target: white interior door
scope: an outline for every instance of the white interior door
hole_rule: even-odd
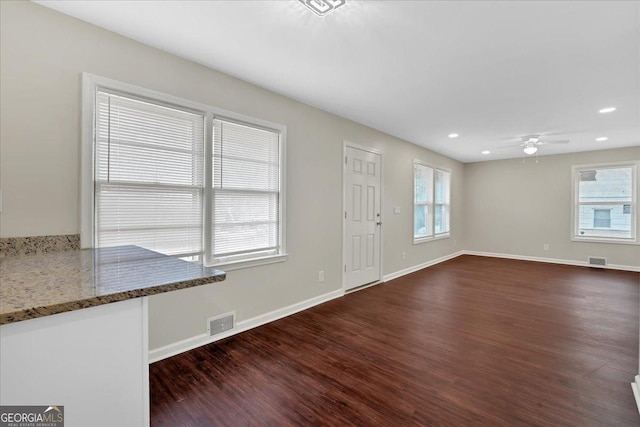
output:
[[[345,150],[345,168],[344,179],[345,211],[344,216],[345,220],[343,249],[344,257],[344,286],[347,290],[380,280],[381,224],[381,154],[347,146]]]

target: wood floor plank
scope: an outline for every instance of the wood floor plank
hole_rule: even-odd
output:
[[[152,426],[456,426],[464,425],[521,426],[638,426],[640,419],[629,384],[638,370],[639,273],[471,256],[463,256],[389,282],[368,288],[272,323],[150,365],[151,421]]]

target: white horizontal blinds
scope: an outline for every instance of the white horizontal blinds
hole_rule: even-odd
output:
[[[250,125],[217,118],[214,123],[213,172],[213,220],[212,233],[214,262],[221,262],[246,259],[279,253],[280,245],[279,214],[280,216],[280,135],[277,131],[255,127]]]
[[[95,180],[96,212],[96,246],[136,245],[167,254],[174,255],[197,254],[203,252],[202,237],[203,216],[202,212],[204,157],[204,116],[122,95],[99,90],[96,95],[96,120],[95,127],[96,149]]]
[[[450,228],[449,226],[450,208],[450,172],[442,170],[436,169],[434,173],[434,230],[435,234],[448,233]]]

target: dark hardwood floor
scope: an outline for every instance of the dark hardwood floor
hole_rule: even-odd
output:
[[[639,273],[470,256],[463,256],[429,268],[340,298],[300,313],[213,344],[150,365],[152,426],[373,426],[490,425],[513,426],[639,426],[640,419],[629,384],[638,372]]]

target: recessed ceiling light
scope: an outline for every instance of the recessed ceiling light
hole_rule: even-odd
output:
[[[616,109],[615,107],[607,107],[602,109],[601,110],[600,108],[599,113],[603,114],[605,113],[609,113],[617,110]]]
[[[596,141],[600,142],[607,141],[608,139],[608,137],[599,137],[595,139],[597,140]]]
[[[460,135],[456,133],[451,133],[447,136],[450,138],[456,138]]]
[[[482,151],[483,156],[484,155],[486,155],[490,154],[490,151],[489,150],[486,150]]]

